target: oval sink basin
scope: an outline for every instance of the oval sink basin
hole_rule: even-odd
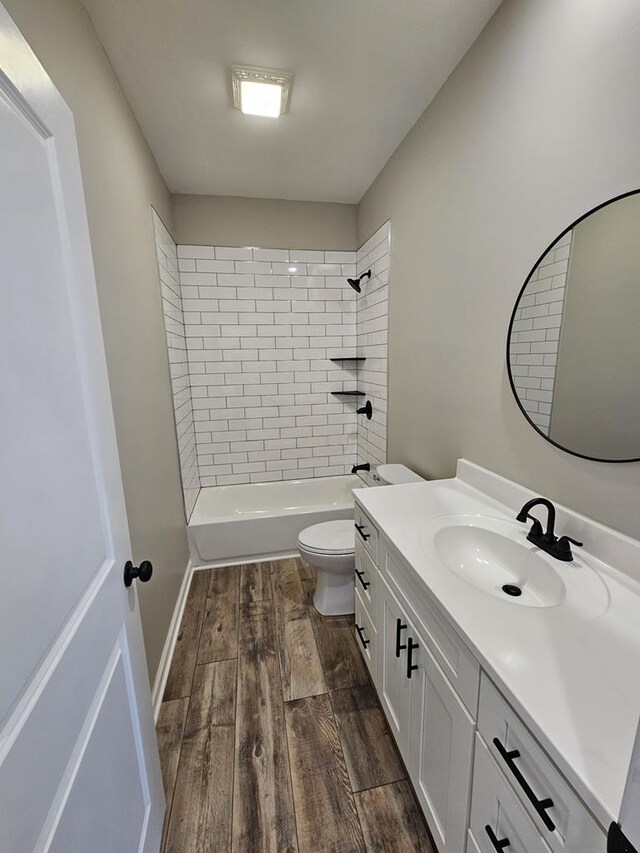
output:
[[[607,610],[609,599],[607,588],[598,573],[586,563],[582,553],[575,554],[573,561],[565,563],[555,560],[526,540],[527,528],[505,519],[468,515],[454,515],[437,517],[423,526],[421,533],[421,544],[428,557],[478,590],[508,603],[531,608],[548,608],[566,604],[583,616],[594,617]]]
[[[534,551],[503,535],[482,527],[455,524],[438,530],[434,537],[434,548],[441,561],[464,580],[482,591],[523,606],[541,607],[556,606],[562,602],[566,592],[565,585],[557,572]]]

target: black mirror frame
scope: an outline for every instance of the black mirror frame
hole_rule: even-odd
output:
[[[526,288],[541,262],[547,254],[568,232],[572,230],[581,222],[600,210],[618,201],[640,193],[640,189],[621,194],[598,205],[577,219],[570,225],[562,231],[544,251],[533,266],[519,292],[512,312],[507,334],[506,347],[506,358],[508,377],[512,393],[521,412],[531,427],[546,441],[561,450],[574,456],[591,461],[618,464],[634,462],[640,462],[640,457],[636,457],[621,459],[611,459],[591,456],[574,451],[562,445],[543,433],[531,419],[521,403],[517,393],[511,368],[510,351],[510,341],[517,308]]]

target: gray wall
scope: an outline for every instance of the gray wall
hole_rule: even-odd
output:
[[[247,246],[351,251],[356,249],[356,205],[217,196],[176,194],[172,196],[173,234],[177,244],[232,246]]]
[[[631,458],[640,456],[640,390],[638,386],[638,372],[640,365],[640,334],[638,328],[640,313],[640,195],[635,195],[604,208],[578,225],[574,232],[561,331],[553,401],[550,436],[561,444],[586,455],[597,457]]]
[[[506,333],[515,298],[529,270],[545,248],[573,220],[602,201],[640,185],[640,116],[637,87],[640,70],[640,5],[631,0],[506,0],[471,50],[398,149],[362,200],[358,213],[359,243],[391,217],[393,289],[390,298],[390,374],[389,461],[400,461],[433,478],[453,475],[457,457],[464,456],[634,536],[638,534],[637,506],[640,500],[640,464],[616,465],[578,460],[553,447],[531,429],[513,401],[505,370]]]
[[[150,677],[154,678],[188,556],[170,387],[150,207],[152,203],[165,221],[170,224],[169,194],[148,147],[120,89],[83,6],[76,0],[4,0],[5,6],[74,113],[86,199],[117,434],[134,559],[153,559],[154,581],[139,590]]]

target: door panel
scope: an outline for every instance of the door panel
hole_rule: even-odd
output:
[[[0,362],[3,366],[0,388],[0,409],[10,415],[3,419],[0,456],[3,484],[0,494],[0,537],[3,561],[15,570],[3,574],[3,594],[0,598],[0,648],[12,648],[11,666],[4,668],[0,686],[0,720],[6,717],[91,578],[108,556],[95,480],[64,269],[63,252],[52,173],[57,164],[53,142],[8,97],[0,79],[0,181],[4,197],[0,209],[0,255],[5,279],[0,290]],[[34,620],[34,595],[48,601]],[[17,635],[21,642],[11,644]]]
[[[3,276],[0,291],[0,598],[0,850],[5,853],[58,850],[68,853],[154,853],[159,849],[164,802],[135,586],[126,591],[121,572],[131,553],[72,114],[0,4],[0,267]]]
[[[407,631],[411,630],[406,616],[395,597],[383,579],[379,578],[379,609],[378,655],[379,661],[378,670],[380,674],[379,694],[390,727],[402,754],[406,757],[409,733],[410,701],[411,683],[406,674],[406,650],[400,650],[400,656],[396,657],[396,644],[398,624],[408,626],[400,631],[401,645],[406,644]]]
[[[475,723],[431,654],[422,638],[414,632],[412,636],[418,643],[418,648],[413,651],[412,661],[418,668],[411,677],[411,727],[409,739],[409,768],[419,800],[424,810],[440,853],[456,853],[464,848],[468,813]]]
[[[119,641],[111,657],[104,681],[99,690],[74,755],[77,761],[71,769],[66,801],[49,850],[53,853],[68,853],[72,850],[109,850],[132,851],[137,850],[147,812],[148,796],[139,772],[137,750],[134,736],[135,720],[131,716],[131,699],[127,684],[126,657]],[[140,784],[127,786],[120,784],[123,779],[138,779]],[[109,803],[109,809],[95,809],[95,802]],[[103,743],[109,743],[111,747],[106,762]]]

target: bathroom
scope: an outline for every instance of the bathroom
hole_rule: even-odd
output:
[[[631,377],[638,359],[635,229],[640,183],[640,6],[631,0],[473,0],[325,3],[135,0],[3,0],[0,10],[3,159],[3,333],[3,452],[0,767],[0,849],[4,852],[371,851],[597,853],[640,850],[637,665],[640,660],[638,395]],[[250,114],[242,81],[278,89],[276,117]]]

